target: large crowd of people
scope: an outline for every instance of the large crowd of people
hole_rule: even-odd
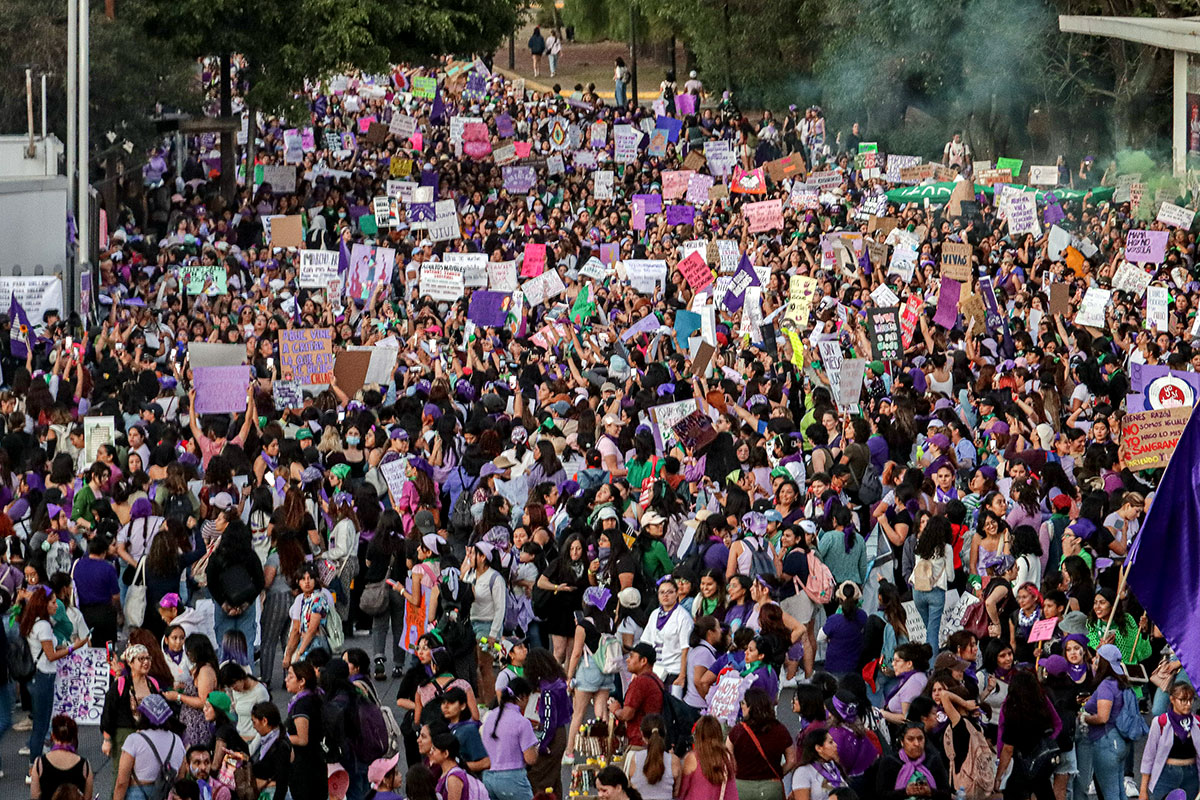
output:
[[[1196,695],[1165,639],[1125,585],[1123,568],[1162,471],[1130,469],[1119,441],[1134,368],[1198,369],[1194,235],[1173,229],[1162,261],[1134,267],[1172,292],[1163,328],[1136,291],[1114,291],[1099,323],[1082,315],[1085,289],[1113,287],[1130,229],[1165,229],[1108,192],[1037,203],[1045,231],[1010,233],[1018,208],[977,184],[957,203],[888,199],[902,183],[978,180],[983,170],[956,134],[924,176],[899,175],[858,129],[835,138],[818,108],[750,119],[730,99],[700,104],[700,81],[652,106],[607,106],[590,87],[542,94],[473,62],[344,76],[306,88],[310,120],[263,118],[250,130],[258,147],[234,203],[220,197],[212,141],[196,137],[188,154],[158,152],[113,209],[87,320],[59,310],[1,323],[0,599],[9,610],[0,665],[0,729],[28,730],[23,773],[35,800],[92,798],[102,767],[78,754],[78,721],[56,711],[56,690],[81,649],[107,648],[108,689],[98,723],[115,799],[294,798],[493,800],[578,797],[713,800],[893,798],[1157,798],[1198,791]],[[207,413],[221,387],[200,374],[215,365],[235,368],[237,412]],[[313,285],[310,250],[337,254],[337,278]],[[964,244],[969,252],[947,304],[947,254]],[[377,381],[340,369],[359,347]],[[328,368],[293,347],[321,341],[327,330]],[[89,417],[113,418],[113,436],[96,441]],[[282,239],[286,218],[299,216],[299,241]],[[1050,212],[1071,246],[1054,246]]]

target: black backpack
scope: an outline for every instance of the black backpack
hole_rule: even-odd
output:
[[[7,636],[7,659],[8,671],[10,680],[21,682],[29,681],[33,676],[36,670],[36,665],[27,641],[20,633],[19,625],[15,619],[11,627],[6,626]]]
[[[700,716],[700,712],[672,694],[664,684],[660,682],[660,687],[663,693],[663,703],[662,714],[665,726],[665,737],[669,750],[681,758],[685,756],[691,747],[693,740],[692,730]]]
[[[166,519],[176,521],[186,525],[189,518],[193,516],[194,510],[187,493],[182,494],[168,494],[164,503],[163,512]]]
[[[165,759],[159,755],[158,750],[149,736],[143,732],[139,732],[134,735],[141,735],[149,746],[155,759],[159,764],[159,772],[154,781],[145,791],[152,800],[168,800],[173,791],[178,773],[176,769],[172,768],[170,761],[176,745],[179,741],[177,737],[173,737]]]
[[[704,563],[705,556],[709,548],[715,543],[710,540],[703,543],[693,542],[688,554],[681,563],[681,571],[685,571],[695,576],[700,576],[705,572]]]

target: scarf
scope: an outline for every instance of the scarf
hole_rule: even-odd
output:
[[[268,754],[271,748],[278,739],[281,732],[281,728],[275,728],[260,738],[259,746],[256,752],[254,760],[256,763],[261,762],[264,757]]]
[[[1178,715],[1170,708],[1168,708],[1167,717],[1173,730],[1175,737],[1183,741],[1189,740],[1194,720],[1190,714],[1186,716]]]
[[[679,606],[678,603],[670,609],[670,611],[664,614],[660,608],[659,612],[656,619],[656,630],[661,632],[669,621],[673,614]]]
[[[919,776],[932,788],[937,786],[932,774],[928,768],[924,766],[925,757],[924,753],[917,759],[910,759],[904,750],[900,748],[899,755],[902,765],[893,788],[897,791],[904,791]]]
[[[718,605],[718,598],[714,596],[715,597],[699,597],[699,603],[700,615],[710,615],[714,613]]]
[[[307,688],[294,696],[294,698],[288,703],[287,710],[288,714],[290,715],[294,707],[302,697],[313,695],[315,693]]]
[[[935,501],[938,503],[946,503],[951,500],[958,499],[958,494],[957,489],[953,487],[947,492],[939,487],[935,487]]]
[[[182,650],[177,654],[168,648],[163,648],[163,654],[177,665],[181,664],[183,658],[186,653]]]
[[[851,553],[857,538],[857,532],[855,527],[852,523],[848,523],[843,529],[844,541],[844,549],[846,554]]]
[[[916,670],[912,670],[902,675],[896,675],[897,679],[894,684],[885,695],[884,706],[898,693],[908,681],[912,677],[920,673]]]
[[[761,657],[760,659],[745,665],[740,674],[744,677],[752,674],[758,670],[763,664]]]
[[[817,772],[822,776],[830,788],[840,788],[846,785],[845,780],[840,771],[836,762],[828,762],[816,761],[811,764]]]
[[[1087,663],[1073,664],[1068,662],[1067,674],[1074,683],[1083,683],[1089,675],[1089,669]]]

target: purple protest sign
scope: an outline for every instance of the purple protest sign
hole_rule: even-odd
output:
[[[196,392],[196,413],[201,414],[223,414],[244,411],[247,405],[247,388],[250,383],[250,367],[244,366],[214,366],[193,368],[193,381]]]
[[[666,214],[666,220],[668,225],[690,225],[694,224],[695,210],[693,206],[685,204],[673,204],[665,208]]]
[[[610,265],[616,262],[619,257],[619,243],[601,243],[599,247],[599,259],[603,264]]]
[[[505,324],[511,300],[511,293],[486,290],[475,290],[471,297],[467,318],[480,327],[499,327]]]
[[[496,129],[498,134],[501,138],[512,138],[515,134],[512,118],[508,113],[504,113],[495,118]]]
[[[1127,236],[1125,257],[1129,261],[1135,263],[1159,263],[1164,259],[1166,246],[1170,231],[1156,231],[1133,229],[1128,232]]]
[[[631,229],[643,231],[646,229],[646,210],[645,201],[639,199],[635,196],[632,201],[632,208]]]
[[[748,257],[743,255],[727,289],[722,299],[722,303],[729,313],[735,313],[741,309],[745,300],[745,294],[748,288],[761,285],[758,275]]]
[[[682,126],[682,122],[680,120],[665,116],[660,115],[656,117],[655,126],[656,129],[662,129],[666,131],[668,141],[673,143],[678,141]]]
[[[650,313],[624,331],[620,336],[620,341],[625,342],[642,333],[648,334],[652,333],[658,329],[660,325],[658,318],[652,313]]]
[[[407,207],[407,218],[410,223],[430,222],[434,222],[436,218],[434,203],[410,203]]]
[[[663,199],[661,194],[657,193],[651,194],[637,194],[633,195],[633,201],[641,201],[643,209],[646,214],[657,214],[662,212],[663,208]]]
[[[959,302],[962,283],[950,277],[942,277],[938,300],[937,309],[933,321],[937,324],[948,329],[953,328],[957,320]]]
[[[693,115],[697,113],[697,96],[689,93],[685,93],[676,96],[676,109],[681,116]]]
[[[517,194],[527,194],[536,184],[536,172],[533,166],[507,166],[502,168],[504,190]]]

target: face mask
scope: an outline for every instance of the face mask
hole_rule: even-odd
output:
[[[361,438],[357,436],[348,436],[346,439],[346,443],[350,446],[357,446],[361,443]]]
[[[344,219],[347,217],[347,213],[343,211],[338,213],[339,220],[340,219]]]
[[[611,547],[598,547],[598,558],[602,560],[608,559],[611,553]]]

